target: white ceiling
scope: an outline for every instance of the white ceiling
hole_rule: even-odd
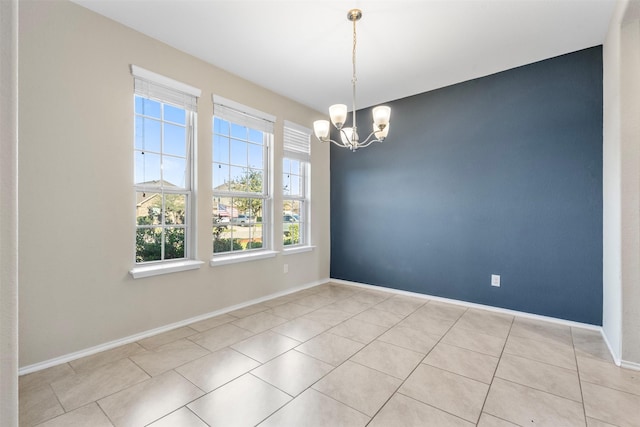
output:
[[[363,10],[363,18],[357,23],[358,41],[357,59],[358,93],[358,109],[431,90],[603,43],[616,0],[340,0],[252,1],[244,0],[71,0],[81,5],[203,60],[320,111],[335,103],[351,104],[351,58],[352,28],[346,12],[354,6]]]

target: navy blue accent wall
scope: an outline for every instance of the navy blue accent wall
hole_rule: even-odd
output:
[[[599,46],[388,103],[392,108],[390,134],[386,142],[354,152],[331,146],[331,277],[478,303],[586,323],[602,325],[602,48]],[[357,112],[362,134],[371,126],[370,109]],[[501,274],[502,287],[490,287],[491,274]]]

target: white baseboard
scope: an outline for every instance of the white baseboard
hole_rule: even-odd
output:
[[[620,364],[621,367],[623,368],[630,369],[638,371],[640,371],[640,363],[625,361],[626,360],[622,360]]]
[[[602,327],[601,331],[601,335],[611,355],[614,362],[617,366],[621,366],[622,364],[621,358],[618,356],[618,352],[614,351],[614,350],[603,328]]]
[[[331,280],[327,278],[291,288],[238,304],[211,312],[149,330],[75,352],[71,353],[34,364],[19,368],[18,375],[24,375],[68,362],[140,340],[146,338],[200,321],[246,307],[255,304],[273,299],[316,286],[329,282]]]
[[[339,279],[331,278],[330,281],[335,283],[354,286],[362,288],[387,292],[414,297],[444,302],[471,308],[476,308],[494,312],[522,317],[536,320],[540,320],[567,326],[580,328],[602,332],[602,327],[600,326],[540,315],[502,308],[469,302],[419,293],[366,284]]]

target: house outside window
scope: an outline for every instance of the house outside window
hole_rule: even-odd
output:
[[[139,266],[167,263],[179,260],[195,259],[195,234],[193,176],[196,105],[200,90],[133,65],[132,72],[134,79],[134,180],[136,229],[135,264]]]
[[[221,255],[253,253],[271,249],[271,205],[269,172],[270,146],[272,142],[275,117],[218,96],[214,96],[214,106],[212,159],[213,201],[212,205],[213,255]]]
[[[283,181],[283,204],[282,208],[283,244],[284,248],[309,245],[310,227],[310,215],[309,211],[310,197],[309,185],[310,159],[310,140],[311,130],[291,122],[285,120],[284,133]]]

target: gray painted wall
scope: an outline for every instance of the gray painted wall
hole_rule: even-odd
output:
[[[599,46],[392,102],[391,132],[387,141],[353,153],[331,146],[331,277],[478,303],[598,325],[602,322],[602,52]],[[369,109],[357,113],[361,129],[370,128]],[[490,287],[490,274],[501,274],[502,287]]]

